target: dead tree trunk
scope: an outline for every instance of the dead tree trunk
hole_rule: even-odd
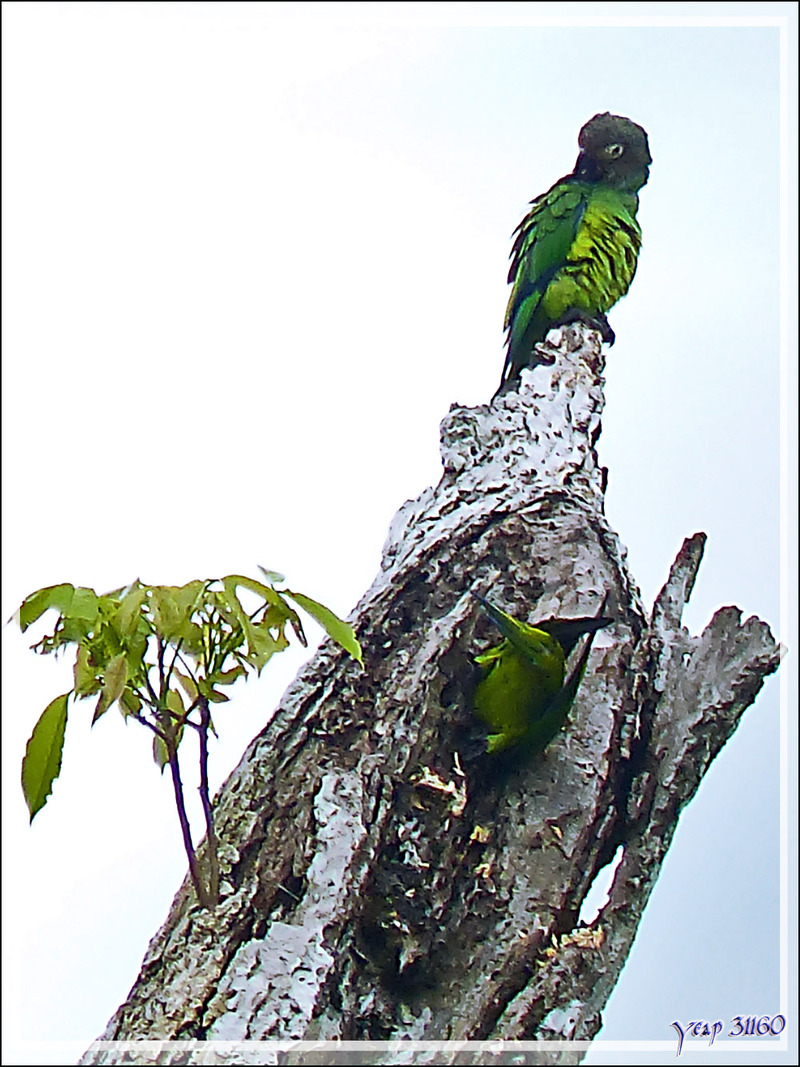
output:
[[[103,1034],[103,1039],[589,1039],[600,1029],[601,1012],[624,964],[680,813],[780,656],[767,625],[730,607],[720,610],[699,638],[690,636],[680,623],[703,554],[704,534],[686,539],[648,619],[618,538],[603,517],[603,482],[594,447],[600,432],[603,362],[597,335],[579,326],[564,329],[555,364],[525,376],[520,391],[478,408],[454,407],[442,424],[442,482],[401,508],[391,527],[380,574],[357,608],[356,627],[365,654],[364,671],[328,641],[303,670],[216,798],[223,900],[215,914],[201,910],[187,880],[148,950],[139,979]],[[498,639],[477,611],[469,590],[486,593],[519,618],[595,614],[606,592],[614,625],[599,633],[569,724],[542,755],[502,776],[486,777],[458,755],[471,718],[472,656]],[[624,850],[608,904],[590,927],[577,927],[578,910],[592,880],[621,845]],[[86,1060],[101,1063],[108,1053],[93,1047]]]

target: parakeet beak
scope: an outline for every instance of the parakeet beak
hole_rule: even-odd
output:
[[[473,597],[478,600],[486,614],[495,624],[503,635],[508,638],[513,636],[513,632],[509,622],[505,615],[490,602],[480,595],[471,590]]]

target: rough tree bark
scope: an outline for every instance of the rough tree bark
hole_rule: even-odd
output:
[[[442,424],[442,482],[401,508],[390,529],[380,574],[359,605],[354,620],[364,651],[364,670],[328,641],[300,673],[215,800],[223,878],[222,903],[214,915],[199,908],[187,879],[146,955],[139,978],[102,1039],[590,1039],[600,1027],[602,1009],[620,973],[683,807],[780,657],[768,625],[731,607],[721,609],[698,638],[680,624],[702,557],[705,535],[686,539],[649,618],[603,510],[604,477],[593,448],[600,433],[603,359],[597,334],[577,325],[563,330],[554,365],[524,375],[520,391],[474,409],[454,406]],[[531,763],[495,777],[458,756],[471,716],[472,656],[498,639],[469,593],[474,588],[522,619],[595,614],[606,592],[614,625],[598,634],[568,727]],[[624,850],[608,903],[590,927],[577,926],[579,908],[594,878],[621,845]],[[96,1046],[85,1060],[100,1063],[112,1054]]]

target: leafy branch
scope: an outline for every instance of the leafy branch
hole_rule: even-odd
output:
[[[92,725],[115,703],[125,719],[133,719],[153,733],[153,757],[162,772],[169,767],[191,878],[200,904],[212,909],[219,900],[219,867],[208,780],[208,734],[215,731],[209,705],[229,701],[225,689],[251,671],[259,674],[271,657],[288,646],[287,625],[304,647],[307,643],[300,618],[290,600],[310,615],[360,664],[362,651],[351,627],[324,606],[301,593],[273,586],[284,578],[261,568],[265,582],[235,574],[212,580],[194,580],[183,586],[147,586],[137,580],[126,587],[104,595],[67,583],[40,589],[25,599],[14,617],[23,632],[51,608],[58,612],[55,629],[32,647],[41,654],[57,653],[70,645],[77,646],[73,671],[74,687],[49,703],[34,727],[22,764],[22,787],[32,820],[45,804],[60,771],[69,702],[96,696]],[[188,728],[199,737],[200,795],[206,830],[207,874],[203,875],[191,837],[178,751]],[[242,589],[249,606],[242,603]]]

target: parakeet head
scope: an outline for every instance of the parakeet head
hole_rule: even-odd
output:
[[[647,182],[649,174],[649,166],[652,161],[646,131],[641,127],[627,118],[606,112],[595,116],[584,125],[579,134],[580,154],[576,163],[574,174],[580,180],[592,182],[603,182],[626,191],[635,192]]]

